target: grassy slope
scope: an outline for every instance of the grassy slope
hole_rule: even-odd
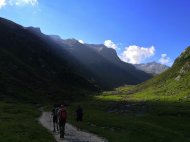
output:
[[[1,142],[52,142],[55,140],[54,139],[46,129],[41,126],[37,120],[37,119],[40,115],[40,112],[34,107],[28,104],[22,104],[15,102],[0,102],[0,138]]]
[[[189,118],[190,116],[190,102],[189,104],[190,84],[189,82],[190,78],[190,65],[189,61],[190,53],[190,48],[189,48],[177,59],[172,68],[160,75],[142,84],[135,86],[127,86],[118,88],[114,91],[110,92],[105,92],[94,97],[92,97],[85,101],[79,102],[84,107],[85,113],[85,117],[83,122],[80,127],[96,133],[105,137],[112,142],[140,142],[161,142],[165,141],[180,142],[186,142],[190,141],[190,134],[189,136],[190,126]],[[70,109],[71,116],[70,117],[70,122],[76,124],[74,117],[74,109],[77,104],[74,104]],[[180,76],[179,80],[175,79]]]

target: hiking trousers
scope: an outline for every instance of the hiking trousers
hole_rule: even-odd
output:
[[[65,127],[66,121],[59,121],[60,133],[60,137],[63,138],[64,138],[65,131]]]

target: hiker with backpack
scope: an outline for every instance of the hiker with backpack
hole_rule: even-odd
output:
[[[79,122],[83,121],[83,110],[81,106],[79,104],[76,110],[76,118],[77,122]]]
[[[64,138],[65,130],[65,126],[67,118],[67,112],[65,106],[62,104],[60,107],[58,114],[59,123],[60,133],[60,138]]]
[[[83,110],[81,106],[79,104],[76,110],[76,115],[77,127],[76,125],[78,131],[79,129],[80,131],[80,122],[84,121],[83,120]]]
[[[56,132],[56,128],[57,130],[58,131],[59,131],[58,120],[58,112],[59,108],[58,105],[55,104],[53,110],[52,108],[53,122],[53,130],[54,128],[53,132]]]

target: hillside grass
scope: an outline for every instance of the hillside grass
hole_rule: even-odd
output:
[[[76,95],[72,96],[69,92],[69,96],[75,99],[69,101],[68,112],[68,122],[82,129],[99,135],[105,138],[110,142],[186,142],[190,142],[190,88],[190,67],[189,62],[183,61],[183,58],[178,58],[179,62],[175,63],[173,67],[160,75],[141,84],[134,86],[126,86],[117,88],[113,91],[109,91],[94,95],[86,94],[84,96],[76,97],[85,93],[79,91],[74,93]],[[37,142],[53,142],[54,140],[47,130],[38,123],[37,119],[40,115],[40,113],[34,105],[24,104],[24,103],[0,101],[0,138],[1,142],[24,142],[28,141]],[[80,104],[84,110],[84,121],[78,124],[75,119],[75,109]],[[37,94],[34,97],[32,92],[31,95],[29,93],[27,100],[30,100],[32,95],[34,100],[43,98],[39,98]],[[47,104],[46,110],[50,110],[52,105],[53,100]],[[12,92],[19,92],[19,96],[26,93],[16,89],[17,90]],[[59,102],[62,102],[62,97],[60,97]],[[6,95],[4,99],[9,100]],[[175,79],[180,76],[179,80]],[[26,97],[24,94],[21,98]]]
[[[134,86],[127,86],[116,88],[114,91],[106,92],[90,97],[87,99],[77,103],[73,104],[69,109],[70,115],[69,122],[82,128],[86,130],[97,134],[105,138],[111,142],[167,142],[190,142],[190,133],[189,135],[190,127],[190,83],[188,83],[190,76],[188,72],[186,73],[185,77],[181,77],[181,79],[177,81],[175,78],[178,74],[173,74],[170,72],[166,72],[142,84]],[[75,120],[75,109],[79,103],[84,109],[85,113],[84,118],[84,122],[78,124]],[[173,73],[176,72],[181,69],[176,67],[177,68],[172,68]]]
[[[0,141],[3,142],[54,142],[54,139],[52,135],[44,128],[39,124],[38,119],[38,118],[41,114],[41,112],[35,107],[29,104],[25,104],[18,102],[14,102],[8,101],[10,102],[5,102],[0,101]]]

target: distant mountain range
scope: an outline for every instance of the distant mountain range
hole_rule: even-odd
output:
[[[93,82],[95,82],[100,85],[100,87],[105,89],[109,89],[120,86],[125,84],[129,84],[132,85],[140,83],[152,77],[152,75],[144,72],[137,69],[132,65],[121,61],[116,52],[114,49],[108,48],[105,45],[101,44],[82,44],[76,40],[75,39],[71,39],[63,40],[57,36],[53,35],[55,36],[50,36],[55,42],[61,46],[67,51],[71,54],[69,61],[71,61],[70,64],[74,70],[78,70],[82,76]],[[80,66],[77,64],[80,63]]]
[[[73,98],[74,95],[81,94],[86,90],[93,91],[103,89],[112,89],[121,85],[128,84],[138,84],[152,77],[153,76],[137,69],[132,65],[121,61],[118,57],[115,50],[108,48],[101,44],[100,45],[90,44],[82,44],[74,39],[63,40],[58,35],[46,35],[41,32],[40,28],[28,27],[24,27],[6,19],[0,17],[0,76],[1,78],[0,83],[1,87],[0,92],[0,97],[9,94],[9,96],[15,97],[26,98],[32,95],[35,101],[35,97],[40,98],[47,97],[53,99],[61,97],[59,96],[64,96],[64,98]]]
[[[169,70],[169,67],[165,65],[155,62],[149,62],[151,63],[141,64],[135,64],[134,66],[138,69],[154,75],[160,74],[161,73],[167,70],[168,68]]]

